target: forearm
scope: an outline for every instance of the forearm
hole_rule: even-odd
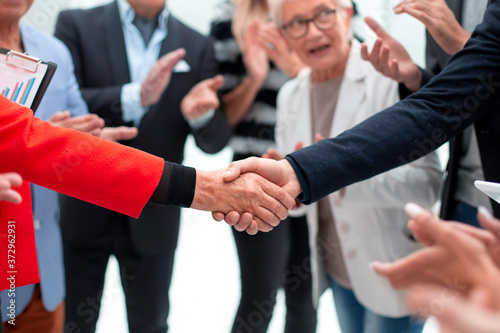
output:
[[[2,97],[0,101],[0,155],[0,171],[17,171],[27,181],[131,216],[137,217],[154,192],[160,180],[164,166],[163,159],[138,150],[75,131],[54,127],[47,123],[33,117],[32,111],[10,102]]]
[[[486,113],[496,108],[500,95],[500,73],[496,66],[500,52],[500,35],[493,24],[483,25],[477,27],[475,37],[470,40],[464,49],[453,57],[441,74],[437,76],[424,87],[404,100],[370,118],[335,138],[327,139],[287,156],[293,161],[294,169],[298,173],[305,194],[310,193],[310,197],[303,198],[306,203],[314,202],[325,196],[346,186],[417,159],[435,149],[455,136]],[[492,8],[500,13],[500,5],[493,3],[488,10],[492,14]],[[495,22],[493,15],[489,15],[489,19]],[[481,55],[481,62],[477,59]]]
[[[227,119],[230,125],[234,127],[243,119],[254,102],[257,95],[260,89],[260,85],[250,78],[248,77],[243,80],[241,84],[233,90],[224,95],[222,98]]]

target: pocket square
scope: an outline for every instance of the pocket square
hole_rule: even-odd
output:
[[[173,71],[175,73],[182,73],[189,72],[191,69],[188,63],[183,59],[182,59],[174,66]]]

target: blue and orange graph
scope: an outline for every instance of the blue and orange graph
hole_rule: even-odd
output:
[[[7,98],[22,105],[25,105],[26,101],[35,81],[36,78],[32,78],[25,82],[17,82],[14,88],[12,89],[8,87],[7,87],[2,91],[2,95]],[[24,89],[23,91],[23,87],[24,85]]]

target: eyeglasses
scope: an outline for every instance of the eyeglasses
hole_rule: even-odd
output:
[[[319,12],[309,19],[295,19],[286,24],[282,25],[281,28],[285,34],[289,37],[293,39],[298,39],[304,37],[308,33],[309,23],[312,22],[319,30],[323,31],[331,29],[335,25],[336,21],[336,13],[343,8],[339,7],[334,9],[324,9]]]

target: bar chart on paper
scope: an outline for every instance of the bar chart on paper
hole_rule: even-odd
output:
[[[40,64],[36,72],[33,72],[25,69],[12,66],[7,63],[0,62],[0,94],[8,99],[24,106],[31,107],[32,104],[42,80],[45,74],[47,65],[43,64]]]

